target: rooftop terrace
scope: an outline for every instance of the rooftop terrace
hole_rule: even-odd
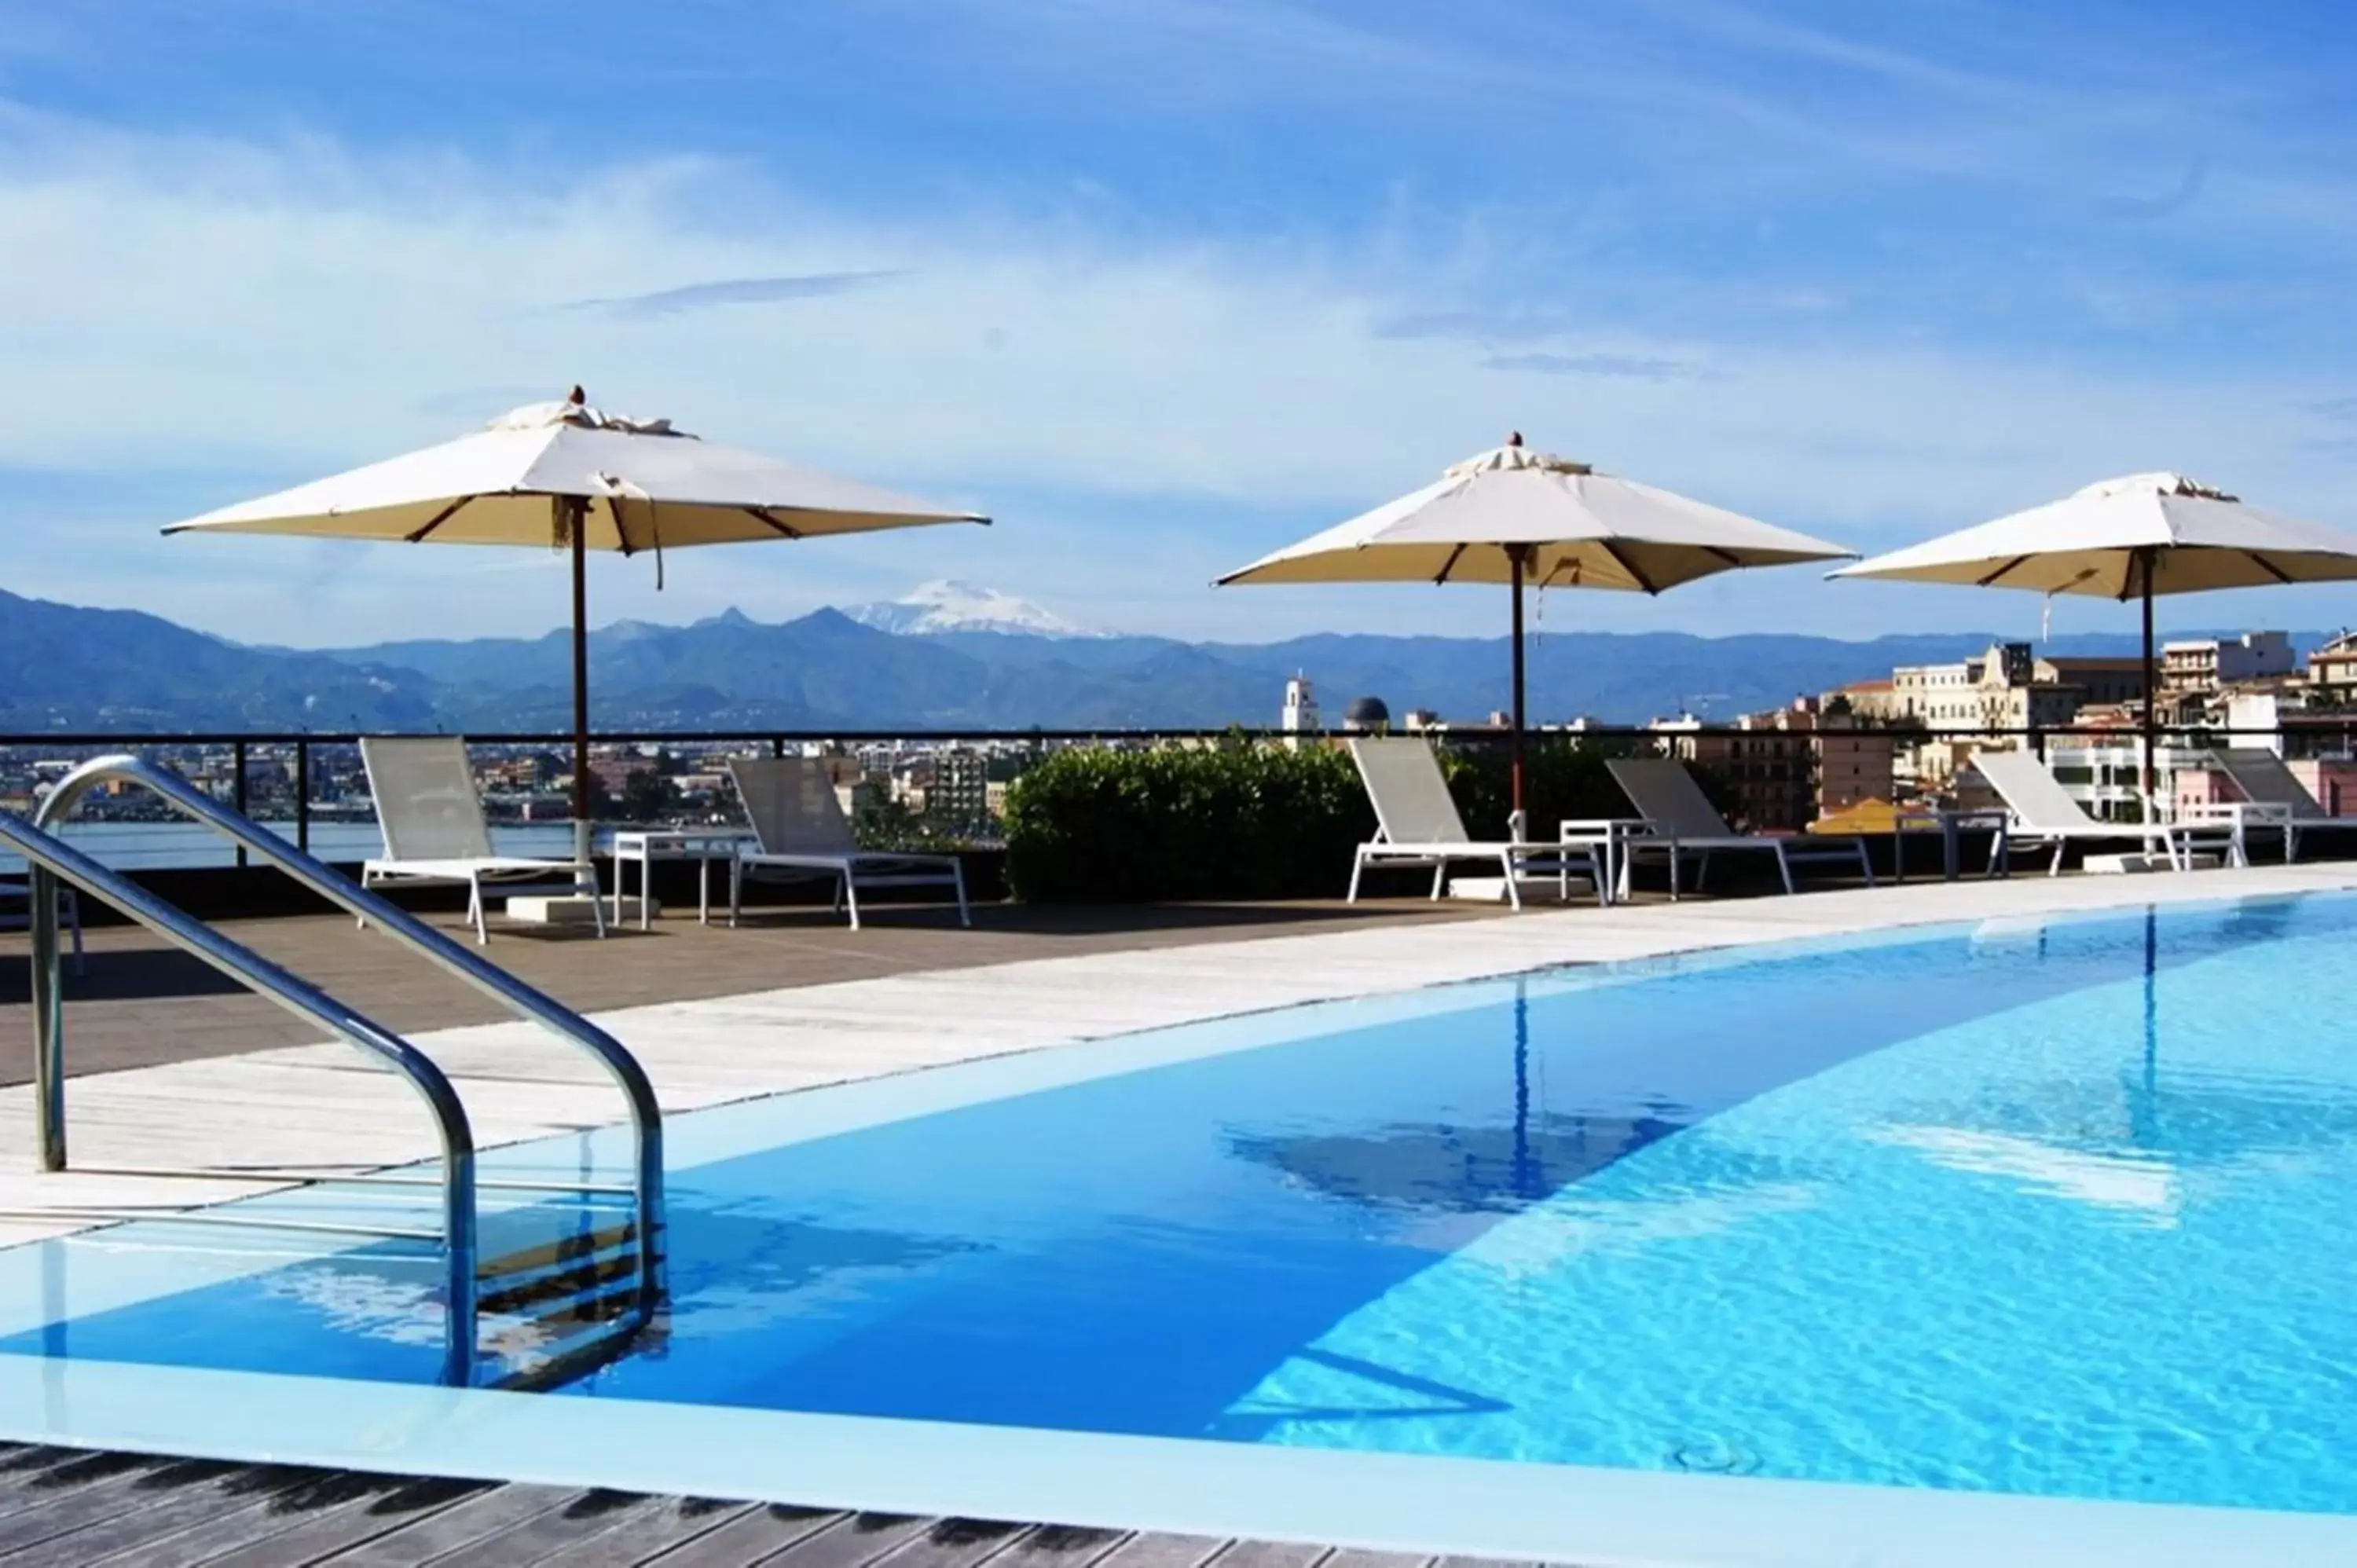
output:
[[[985,908],[970,932],[936,911],[906,911],[852,932],[811,911],[779,911],[737,932],[677,917],[611,938],[495,931],[491,956],[596,1016],[644,1060],[667,1111],[1327,998],[1400,991],[1556,964],[1598,962],[1931,923],[2023,920],[2079,910],[2357,888],[2357,862],[2183,874],[1934,882],[1759,897],[1503,910],[1422,901],[1081,910]],[[740,1501],[704,1501],[615,1492],[616,1477],[586,1473],[506,1485],[373,1474],[404,1468],[397,1441],[310,1455],[335,1471],[66,1454],[39,1446],[0,1453],[0,1551],[59,1552],[47,1560],[276,1564],[453,1557],[498,1568],[542,1561],[921,1568],[1430,1568],[1432,1558],[1364,1549],[1412,1540],[1413,1498],[1323,1502],[1358,1531],[1303,1532],[1264,1498],[1213,1499],[1222,1534],[1186,1538],[1130,1531],[1149,1520],[1061,1518],[1049,1499],[1009,1494],[1002,1506],[1024,1525],[952,1517],[973,1507],[912,1469],[904,1515],[843,1511],[844,1498],[747,1484]],[[70,992],[70,1102],[77,1160],[171,1165],[396,1163],[430,1155],[433,1134],[386,1077],[135,932],[93,931],[89,974]],[[621,1108],[595,1072],[528,1026],[499,1020],[468,993],[335,918],[231,922],[231,930],[408,1032],[459,1081],[485,1146],[618,1121]],[[33,1175],[29,1090],[15,1058],[0,1092],[0,1207],[181,1201],[186,1186],[99,1174]],[[26,1038],[19,936],[0,946],[0,1026]],[[1689,1520],[1696,1555],[1726,1560],[1737,1523]],[[1898,1509],[1884,1524],[1919,1546],[1940,1538],[1931,1514]],[[63,1221],[0,1223],[0,1242],[57,1232]],[[2027,1550],[2044,1516],[2023,1514],[2020,1562],[2063,1560]],[[1340,1550],[1274,1540],[1358,1541]],[[129,1434],[76,1439],[137,1445]]]

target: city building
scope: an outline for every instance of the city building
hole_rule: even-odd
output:
[[[2162,691],[2178,693],[2212,694],[2227,685],[2293,674],[2298,662],[2287,635],[2281,631],[2246,632],[2236,638],[2169,640],[2162,646],[2159,674]]]
[[[1846,713],[1863,723],[1889,722],[1902,715],[1894,679],[1884,678],[1852,682],[1824,695],[1824,705],[1828,714]]]
[[[1302,743],[1300,736],[1316,734],[1323,727],[1311,681],[1305,674],[1298,673],[1286,682],[1280,726],[1288,738],[1285,743],[1289,749],[1297,749]]]
[[[2102,821],[2130,822],[2143,821],[2142,792],[2143,747],[2130,722],[2118,738],[2081,736],[2050,742],[2045,759],[2057,782],[2093,817]],[[2155,794],[2161,800],[2182,798],[2192,786],[2188,778],[2210,771],[2211,755],[2207,748],[2161,745],[2154,753]]]
[[[926,789],[924,807],[927,815],[957,824],[979,824],[986,820],[989,812],[987,766],[982,753],[966,749],[949,749],[934,754],[931,778]]]
[[[1857,714],[1919,727],[1927,733],[1901,743],[1896,762],[1902,793],[1930,793],[1945,787],[1972,752],[1985,746],[2020,745],[2029,732],[2078,724],[2093,704],[2141,703],[2144,672],[2140,657],[2039,658],[2029,643],[1996,643],[1977,658],[1948,664],[1897,667],[1887,696],[1868,682],[1843,690]]]
[[[1370,695],[1354,699],[1345,710],[1343,728],[1348,733],[1384,734],[1390,728],[1390,714],[1387,706],[1380,698]]]
[[[2310,688],[2331,702],[2357,701],[2357,631],[2344,631],[2309,655],[2308,678]]]
[[[1709,770],[1726,785],[1739,822],[1753,831],[1798,831],[1826,815],[1891,799],[1897,736],[1888,730],[1863,727],[1848,714],[1826,714],[1817,698],[1801,698],[1786,708],[1743,716],[1729,729],[1707,729],[1690,714],[1652,725],[1668,755]]]

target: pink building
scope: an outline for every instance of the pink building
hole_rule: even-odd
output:
[[[2340,758],[2287,758],[2286,767],[2330,815],[2357,818],[2357,760]]]
[[[2287,758],[2284,766],[2330,815],[2357,818],[2357,760],[2336,758]],[[2228,774],[2222,770],[2181,768],[2175,772],[2174,800],[2178,808],[2230,803],[2244,799]]]

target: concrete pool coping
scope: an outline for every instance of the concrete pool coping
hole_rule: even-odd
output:
[[[2221,871],[1924,883],[1732,900],[1550,909],[1507,918],[1375,928],[1013,961],[622,1008],[592,1015],[641,1059],[668,1113],[835,1083],[1320,1001],[1379,995],[1553,966],[1611,961],[1913,926],[2357,888],[2357,861]],[[339,1043],[273,1048],[73,1078],[66,1090],[73,1158],[86,1165],[194,1167],[263,1165],[396,1165],[432,1156],[437,1145],[404,1089]],[[484,1149],[618,1122],[623,1111],[608,1082],[580,1056],[532,1025],[507,1022],[413,1033],[457,1084]],[[0,1087],[0,1210],[169,1205],[188,1199],[188,1183],[85,1172],[38,1173],[29,1085]],[[86,1221],[0,1219],[0,1246],[69,1232]],[[257,1182],[221,1187],[222,1199],[272,1189]]]

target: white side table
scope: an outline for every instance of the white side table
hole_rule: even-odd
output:
[[[1908,823],[1934,823],[1941,832],[1943,880],[1956,881],[1961,874],[1961,832],[1967,827],[1984,826],[1993,832],[1991,849],[1985,875],[1990,877],[2009,876],[2009,811],[2000,807],[1967,809],[1927,808],[1900,811],[1894,816],[1894,881],[1905,881],[1905,854]]]
[[[1559,822],[1558,845],[1588,848],[1599,861],[1604,902],[1610,903],[1629,897],[1629,875],[1626,839],[1651,834],[1651,824],[1642,818],[1626,819],[1567,819]],[[1567,900],[1567,867],[1558,869],[1559,897]]]
[[[617,912],[629,887],[624,867],[634,861],[640,869],[640,929],[650,929],[651,867],[653,862],[688,860],[699,862],[699,923],[708,924],[711,904],[710,873],[715,863],[733,863],[740,845],[754,842],[750,832],[736,829],[684,830],[622,830],[612,833],[611,841],[616,868]]]
[[[2237,801],[2180,806],[2174,816],[2174,823],[2182,826],[2223,824],[2230,829],[2233,864],[2245,868],[2251,865],[2247,844],[2247,829],[2257,826],[2278,832],[2283,835],[2286,863],[2292,861],[2295,838],[2293,811],[2289,805],[2272,802]]]

